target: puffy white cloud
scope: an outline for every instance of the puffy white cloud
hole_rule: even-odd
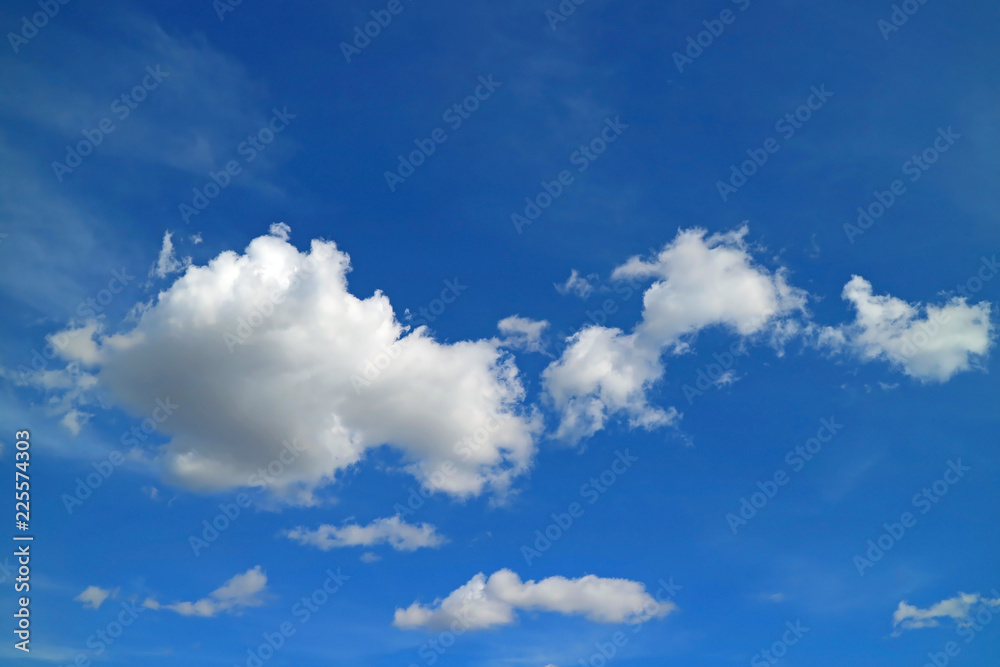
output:
[[[613,272],[612,279],[652,278],[657,281],[645,292],[643,318],[637,329],[638,334],[651,338],[662,346],[686,347],[685,338],[708,326],[725,325],[744,337],[763,331],[774,319],[805,309],[806,293],[788,285],[785,271],[781,269],[774,272],[756,264],[745,241],[749,227],[744,226],[734,231],[705,238],[706,232],[701,229],[683,230],[651,261],[633,257]]]
[[[842,296],[855,307],[856,317],[853,323],[835,328],[825,328],[821,334],[820,344],[835,350],[849,350],[866,360],[883,359],[912,377],[924,382],[943,382],[960,372],[979,367],[988,356],[994,337],[994,327],[991,321],[991,304],[987,302],[969,305],[964,298],[955,297],[943,305],[914,305],[893,296],[873,294],[872,284],[856,274],[845,286]]]
[[[163,238],[161,250],[156,263],[150,270],[150,276],[155,276],[161,278],[165,278],[168,274],[180,272],[187,268],[191,263],[191,258],[187,257],[182,261],[177,259],[172,241],[172,234],[168,231],[166,231]]]
[[[161,604],[151,597],[142,602],[144,607],[155,610],[168,609],[184,616],[212,617],[224,612],[239,614],[244,608],[260,606],[264,603],[260,596],[266,589],[267,577],[258,565],[244,573],[236,575],[206,597],[193,602],[178,602],[170,604]]]
[[[563,284],[555,284],[556,290],[562,295],[572,294],[585,299],[595,290],[590,281],[590,277],[581,277],[576,269],[572,269],[569,278]]]
[[[147,416],[160,398],[181,406],[158,428],[172,440],[155,453],[155,462],[167,479],[197,490],[212,491],[247,485],[255,472],[275,459],[284,441],[298,441],[305,449],[268,488],[277,497],[308,503],[314,490],[332,481],[338,472],[361,461],[367,450],[387,444],[402,451],[408,471],[437,490],[464,497],[490,490],[502,494],[515,476],[529,469],[541,420],[522,408],[524,393],[514,361],[496,339],[441,344],[423,327],[408,331],[397,320],[389,300],[381,291],[363,299],[348,292],[349,257],[332,242],[314,239],[308,252],[300,252],[288,242],[288,226],[280,223],[267,235],[254,239],[243,254],[225,251],[204,266],[191,266],[142,313],[132,329],[105,333],[92,325],[76,337],[88,340],[62,350],[67,359],[87,368],[85,378],[135,416]],[[366,360],[377,359],[389,348],[399,350],[360,393],[350,379],[364,373]],[[489,433],[456,457],[457,446],[488,425]]]
[[[325,551],[336,548],[356,546],[370,546],[387,542],[394,549],[400,551],[414,551],[420,548],[435,548],[448,541],[437,532],[435,526],[425,523],[414,525],[404,521],[398,516],[377,519],[365,526],[354,523],[338,527],[325,524],[312,531],[300,526],[287,532],[286,536],[301,544],[313,546]]]
[[[118,589],[112,590],[99,588],[99,586],[91,585],[73,599],[82,603],[85,608],[98,609],[105,600],[109,597],[113,597],[117,594]]]
[[[664,373],[659,348],[639,344],[636,334],[625,335],[620,329],[591,325],[568,338],[568,344],[561,357],[543,370],[543,381],[547,398],[560,412],[560,421],[555,437],[575,442],[604,428],[608,415],[623,412],[628,415],[630,427],[651,428],[671,424],[680,416],[675,407],[667,410],[652,406],[647,401],[646,392]]]
[[[642,319],[628,335],[619,328],[589,326],[570,337],[565,352],[542,373],[547,400],[562,414],[556,436],[574,442],[601,430],[610,416],[620,413],[627,415],[631,427],[652,428],[673,423],[678,417],[677,409],[652,407],[647,400],[648,390],[665,373],[661,358],[665,352],[677,354],[687,351],[693,337],[705,327],[724,326],[743,337],[768,334],[777,347],[801,330],[793,315],[805,311],[806,293],[788,285],[784,270],[771,271],[755,263],[745,240],[748,230],[746,226],[732,232],[707,236],[703,229],[683,230],[650,260],[634,256],[612,273],[613,280],[655,280],[644,293]]]
[[[938,619],[950,618],[959,624],[965,624],[969,622],[973,611],[986,606],[995,607],[1000,606],[1000,599],[990,599],[977,594],[960,593],[955,597],[943,600],[923,610],[904,601],[901,601],[893,616],[893,626],[900,630],[906,630],[939,626]]]
[[[543,333],[550,323],[544,320],[538,321],[516,315],[505,318],[498,323],[498,330],[503,335],[502,344],[508,347],[524,350],[530,352],[544,352],[544,345],[542,341]]]
[[[507,569],[501,569],[488,578],[481,572],[443,599],[435,600],[434,605],[424,606],[416,602],[406,609],[397,608],[393,625],[405,629],[420,628],[435,630],[457,627],[473,630],[513,624],[516,620],[516,610],[533,611],[549,611],[569,615],[583,615],[589,620],[601,623],[641,622],[666,615],[676,607],[670,602],[660,603],[647,593],[643,584],[625,579],[602,578],[589,574],[575,580],[556,576],[537,581],[522,582],[517,574]]]

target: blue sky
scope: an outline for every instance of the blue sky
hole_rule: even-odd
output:
[[[14,2],[0,10],[6,43],[0,51],[0,234],[1,461],[13,473],[16,430],[31,429],[32,652],[1,646],[2,662],[129,665],[741,665],[994,665],[1000,653],[997,500],[995,329],[998,166],[996,4],[808,2],[581,3],[254,3],[205,2],[103,6]],[[10,555],[0,558],[4,610],[16,607]]]

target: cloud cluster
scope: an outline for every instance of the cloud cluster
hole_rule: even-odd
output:
[[[414,551],[420,548],[435,548],[448,541],[437,532],[435,526],[424,522],[419,525],[408,524],[397,515],[392,517],[377,519],[364,526],[354,523],[338,527],[326,524],[320,526],[314,530],[298,527],[287,532],[286,536],[302,545],[313,546],[325,551],[337,548],[357,546],[370,546],[386,543],[398,551]]]
[[[397,608],[393,623],[398,628],[436,630],[459,627],[473,631],[515,623],[517,610],[554,612],[566,615],[582,615],[593,622],[604,623],[639,622],[666,615],[675,608],[672,603],[661,604],[647,593],[643,584],[625,579],[601,578],[590,574],[573,580],[556,575],[539,581],[522,582],[518,574],[504,568],[487,577],[482,572],[441,600],[437,600],[428,607],[415,602],[407,609]]]
[[[254,472],[274,459],[284,440],[297,439],[306,449],[269,488],[278,496],[301,498],[334,478],[337,472],[359,462],[370,448],[388,444],[402,451],[409,471],[424,482],[449,461],[451,474],[435,482],[435,488],[464,498],[489,488],[503,494],[513,478],[530,467],[539,420],[520,411],[524,393],[514,362],[495,339],[442,344],[431,338],[425,326],[408,331],[397,320],[389,300],[381,291],[363,299],[349,293],[347,279],[351,259],[333,243],[314,239],[309,252],[300,252],[288,242],[289,227],[278,223],[268,235],[254,239],[243,254],[225,251],[205,266],[191,266],[143,312],[133,330],[105,333],[92,324],[72,337],[80,342],[62,351],[67,360],[86,368],[85,377],[135,415],[145,415],[159,398],[167,397],[182,406],[161,428],[173,437],[155,458],[168,479],[194,489],[212,491],[246,485]],[[365,360],[384,357],[389,348],[400,351],[360,395],[349,380],[363,371]],[[496,419],[496,425],[467,457],[454,457],[455,445]]]
[[[266,589],[267,577],[258,565],[246,572],[233,577],[206,597],[193,602],[178,602],[171,604],[162,605],[153,598],[147,598],[143,603],[143,607],[156,610],[168,609],[185,616],[213,617],[222,612],[238,615],[244,608],[261,606],[263,602],[260,596]]]
[[[348,291],[349,256],[332,242],[315,239],[304,253],[289,243],[290,227],[279,222],[240,253],[225,251],[203,266],[177,262],[168,232],[155,273],[184,272],[138,312],[131,328],[111,331],[95,319],[56,335],[68,368],[37,373],[27,381],[51,393],[47,404],[75,434],[87,423],[97,395],[142,418],[162,399],[183,406],[158,428],[170,441],[145,455],[168,481],[208,493],[252,484],[256,473],[272,464],[286,441],[302,443],[302,452],[283,467],[267,489],[287,503],[314,504],[315,493],[375,448],[387,445],[402,453],[403,469],[433,489],[462,499],[489,491],[502,498],[516,477],[530,469],[542,428],[539,409],[525,405],[525,391],[510,348],[541,352],[548,321],[512,316],[498,322],[501,338],[439,343],[426,328],[401,325],[387,296],[379,291],[363,299]],[[916,379],[941,381],[983,364],[995,337],[989,303],[968,304],[963,298],[924,307],[887,295],[874,295],[870,283],[856,275],[842,291],[857,312],[853,323],[821,327],[809,320],[806,292],[790,285],[783,269],[770,270],[755,260],[745,227],[711,236],[703,229],[682,230],[659,251],[646,258],[633,257],[613,271],[613,280],[646,281],[641,318],[628,331],[610,326],[587,326],[569,336],[560,355],[542,371],[542,402],[555,412],[554,437],[573,443],[593,435],[619,416],[632,428],[652,429],[677,423],[679,411],[651,400],[650,392],[665,375],[665,358],[689,352],[698,334],[711,326],[724,328],[743,340],[767,342],[779,351],[793,338],[865,360],[883,359]],[[340,529],[328,526],[301,536],[321,544],[341,539]],[[715,383],[731,383],[735,376],[728,372]],[[364,376],[364,392],[355,383]]]

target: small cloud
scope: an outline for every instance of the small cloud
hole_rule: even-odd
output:
[[[959,625],[968,625],[973,611],[978,611],[984,608],[995,608],[1000,607],[1000,597],[993,599],[984,597],[979,594],[968,594],[960,592],[957,596],[935,603],[925,610],[909,604],[905,601],[901,601],[893,616],[894,635],[898,636],[902,630],[936,627],[940,624],[939,619],[949,618],[953,620]],[[994,595],[1000,596],[997,592],[993,591]]]
[[[74,436],[78,435],[83,427],[90,419],[93,415],[89,413],[81,412],[75,409],[70,409],[59,422],[63,426]]]
[[[580,276],[576,269],[572,269],[570,276],[564,283],[554,285],[557,291],[562,295],[573,294],[585,300],[595,289],[590,281],[591,275],[585,278]]]
[[[742,378],[737,377],[735,372],[731,369],[725,371],[720,377],[713,381],[714,385],[719,388],[733,384]]]
[[[84,608],[98,609],[108,597],[116,597],[118,593],[119,589],[109,590],[93,585],[87,587],[84,591],[74,598],[74,601],[82,602]]]
[[[160,493],[158,489],[154,486],[141,486],[141,491],[146,495],[153,501],[158,501],[160,497]]]
[[[190,242],[195,245],[201,244],[203,241],[201,233],[196,233],[189,238]]]
[[[258,596],[266,590],[267,577],[258,565],[244,573],[236,575],[206,597],[193,602],[177,602],[172,604],[162,605],[153,598],[147,598],[141,605],[145,608],[157,610],[162,609],[169,609],[183,616],[213,617],[222,612],[238,615],[244,608],[262,606],[263,600]]]
[[[161,250],[157,262],[151,269],[149,275],[164,278],[170,274],[180,272],[186,269],[191,264],[192,260],[189,256],[180,261],[177,259],[172,241],[172,234],[168,231],[166,231],[163,238]]]
[[[365,552],[360,556],[360,560],[365,563],[373,563],[381,560],[381,556],[378,555],[372,552]]]
[[[498,329],[504,337],[502,342],[505,346],[517,349],[522,349],[528,352],[544,352],[544,345],[541,340],[544,330],[550,325],[546,320],[537,321],[515,315],[505,318],[498,323]]]
[[[882,390],[887,391],[893,390],[899,387],[899,383],[887,383],[880,381],[878,383]]]
[[[287,241],[290,237],[291,230],[290,226],[283,222],[272,223],[269,228],[269,234],[282,240],[283,241]]]
[[[397,515],[392,517],[376,519],[366,527],[353,523],[338,527],[323,524],[314,531],[299,527],[286,532],[285,536],[303,545],[313,546],[325,551],[337,548],[356,546],[371,546],[388,542],[396,551],[414,551],[420,548],[436,548],[448,540],[436,532],[435,526],[425,523],[418,525],[408,524]]]

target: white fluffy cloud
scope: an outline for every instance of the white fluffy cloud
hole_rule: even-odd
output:
[[[976,368],[985,360],[993,343],[994,329],[991,319],[991,305],[987,301],[969,306],[964,298],[954,298],[943,305],[914,305],[893,296],[873,294],[872,285],[861,276],[854,276],[844,287],[842,297],[854,305],[856,316],[854,323],[836,328],[827,328],[821,335],[821,344],[837,349],[849,349],[865,360],[883,359],[917,380],[943,382],[960,372]]]
[[[625,579],[602,578],[592,575],[572,579],[556,576],[537,581],[522,582],[517,574],[505,568],[487,578],[482,572],[441,600],[436,600],[433,605],[423,606],[416,602],[406,609],[397,608],[393,625],[405,629],[420,628],[435,630],[457,627],[473,630],[513,624],[516,620],[516,610],[555,612],[568,615],[583,615],[589,620],[601,623],[639,622],[666,615],[676,607],[670,602],[660,603],[647,593],[643,584]]]
[[[659,348],[641,345],[636,334],[625,335],[620,329],[591,325],[570,337],[562,356],[543,371],[543,381],[547,398],[561,414],[556,437],[574,442],[594,434],[603,428],[610,414],[623,413],[628,414],[630,427],[652,428],[673,423],[679,414],[675,408],[665,410],[649,405],[646,396],[647,389],[664,373]]]
[[[974,610],[976,611],[985,606],[995,607],[1000,606],[1000,599],[990,599],[977,594],[960,593],[955,597],[943,600],[924,610],[901,601],[893,616],[894,627],[900,630],[906,630],[939,626],[939,619],[949,618],[960,624],[968,623]]]
[[[522,349],[529,352],[544,352],[544,345],[542,339],[543,333],[550,323],[544,320],[538,321],[516,315],[505,318],[498,323],[498,330],[503,335],[502,343],[506,346],[517,349]]]
[[[665,373],[661,358],[664,352],[683,353],[699,330],[712,326],[725,326],[742,337],[767,334],[778,345],[800,329],[792,315],[805,309],[806,293],[788,285],[783,270],[771,271],[755,263],[744,239],[748,231],[746,226],[732,232],[707,236],[703,229],[683,230],[654,257],[646,260],[634,256],[612,274],[613,280],[655,280],[644,294],[642,319],[628,335],[619,328],[589,326],[570,337],[565,352],[542,373],[547,399],[562,414],[556,436],[573,442],[599,431],[610,416],[621,413],[627,415],[631,426],[651,428],[672,423],[679,416],[674,407],[666,410],[649,405],[646,392]]]
[[[369,546],[386,543],[398,551],[414,551],[420,548],[435,548],[448,541],[437,532],[435,526],[425,523],[414,525],[404,521],[398,516],[377,519],[365,526],[354,523],[340,527],[324,524],[313,530],[299,527],[287,532],[287,537],[301,544],[313,546],[325,551],[336,548],[356,546]]]
[[[269,490],[279,496],[310,502],[312,491],[330,482],[338,472],[360,461],[368,449],[388,444],[403,452],[408,471],[426,483],[436,473],[434,488],[463,498],[489,489],[502,494],[514,477],[529,468],[540,426],[538,417],[521,409],[524,393],[515,364],[496,339],[441,344],[423,327],[408,331],[397,321],[388,297],[378,291],[364,300],[348,292],[349,257],[332,242],[314,239],[308,252],[300,252],[288,242],[289,226],[277,223],[269,234],[253,240],[242,255],[227,250],[204,266],[191,266],[156,298],[131,330],[105,334],[90,323],[75,346],[63,349],[64,356],[87,370],[83,375],[134,415],[146,417],[160,398],[181,406],[159,428],[172,438],[154,457],[166,478],[194,489],[212,491],[247,485],[254,472],[276,459],[283,441],[300,441],[306,450],[287,466]],[[456,457],[456,446],[490,424],[489,433]],[[351,381],[375,367],[379,370],[361,391]]]
[[[184,616],[212,617],[222,612],[237,614],[247,607],[261,606],[263,602],[260,596],[266,589],[267,577],[258,565],[246,572],[233,577],[206,597],[193,602],[178,602],[164,605],[151,598],[145,599],[143,606],[150,609],[168,609]]]
[[[113,590],[103,589],[98,586],[90,585],[73,600],[82,603],[85,608],[98,609],[101,605],[109,596],[114,597],[117,593],[117,589]]]

